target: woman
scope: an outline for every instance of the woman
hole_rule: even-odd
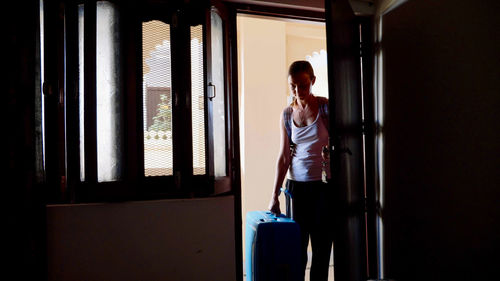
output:
[[[278,158],[273,192],[269,206],[270,211],[276,214],[280,214],[279,198],[281,185],[288,171],[287,189],[293,196],[293,219],[299,224],[301,231],[302,267],[304,275],[307,262],[307,251],[309,239],[311,237],[312,257],[310,277],[310,281],[326,281],[328,277],[330,255],[332,243],[331,214],[328,202],[331,198],[332,192],[327,182],[330,177],[329,161],[327,161],[328,133],[328,105],[328,99],[314,96],[311,91],[316,78],[312,67],[308,61],[296,61],[289,66],[288,80],[294,99],[291,105],[285,108],[281,117],[281,146]]]

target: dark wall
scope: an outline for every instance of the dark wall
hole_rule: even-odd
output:
[[[234,196],[220,196],[209,198],[136,201],[107,203],[71,204],[53,205],[47,206],[47,270],[48,280],[55,281],[61,280],[126,281],[145,280],[160,281],[164,280],[209,281],[232,281],[241,276],[235,271],[238,260],[235,255],[235,245],[242,245],[236,242],[234,218]]]
[[[409,1],[383,16],[382,45],[384,64],[384,98],[385,120],[383,126],[384,141],[385,183],[384,217],[386,270],[386,277],[398,280],[489,280],[498,278],[500,261],[500,127],[499,123],[500,103],[500,22],[498,1],[482,1],[421,0]]]
[[[43,280],[44,272],[43,228],[43,213],[37,192],[36,179],[35,109],[36,79],[36,47],[38,19],[38,1],[10,1],[3,7],[2,23],[3,27],[2,40],[3,49],[2,63],[4,83],[1,88],[2,100],[2,158],[2,230],[4,237],[2,255],[6,261],[3,265],[2,275],[14,280]]]

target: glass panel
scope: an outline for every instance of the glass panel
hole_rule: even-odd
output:
[[[142,28],[143,34],[142,42],[143,48],[143,95],[144,151],[145,176],[162,176],[173,175],[172,128],[172,104],[171,81],[171,60],[170,25],[159,21],[143,22]]]
[[[216,13],[212,11],[211,16],[211,59],[212,82],[215,86],[216,90],[216,97],[212,100],[213,104],[213,113],[212,118],[213,128],[214,160],[214,176],[219,177],[226,176],[226,149],[225,120],[225,94],[224,87],[225,83],[224,74],[224,48],[223,25],[221,17]]]
[[[78,56],[79,78],[78,84],[79,106],[79,135],[80,157],[80,180],[85,182],[85,145],[84,141],[85,137],[84,132],[84,5],[80,4],[78,7]]]
[[[37,39],[38,40],[37,49],[37,76],[36,74],[37,84],[35,98],[35,108],[36,106],[35,115],[36,121],[35,125],[36,143],[36,176],[38,182],[42,182],[44,177],[44,166],[45,162],[44,153],[45,136],[44,119],[44,102],[43,93],[44,71],[44,1],[40,0],[39,5],[39,31]]]
[[[119,15],[117,10],[115,4],[105,1],[97,1],[96,20],[96,76],[97,120],[97,138],[98,182],[118,180],[121,176],[121,147],[122,125],[120,121],[121,98],[120,79],[121,79],[119,63],[120,52],[119,43]]]
[[[197,26],[191,27],[191,65],[192,105],[192,135],[193,157],[193,175],[199,175],[206,174],[205,129],[206,120],[205,119],[204,77],[203,52],[203,28],[201,24]]]

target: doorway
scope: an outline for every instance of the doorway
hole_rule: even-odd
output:
[[[238,84],[239,116],[241,159],[241,188],[242,202],[243,264],[245,264],[245,249],[244,245],[245,237],[246,213],[250,211],[267,210],[272,191],[276,169],[276,162],[280,144],[279,122],[282,110],[292,101],[288,88],[287,75],[288,67],[294,60],[307,60],[312,64],[317,78],[312,92],[318,96],[328,97],[327,57],[326,50],[326,31],[324,22],[319,22],[243,14],[237,14],[238,70]],[[329,280],[333,280],[333,258],[331,258]],[[280,199],[281,211],[285,211],[285,200],[283,194]],[[305,281],[309,280],[309,261]],[[311,247],[307,253],[311,258]],[[243,275],[247,269],[243,267]]]

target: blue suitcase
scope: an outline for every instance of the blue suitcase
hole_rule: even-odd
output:
[[[276,216],[270,212],[262,211],[253,211],[246,214],[246,239],[245,243],[246,251],[246,281],[304,281],[304,276],[301,267],[300,230],[299,225],[290,218],[283,215]]]

